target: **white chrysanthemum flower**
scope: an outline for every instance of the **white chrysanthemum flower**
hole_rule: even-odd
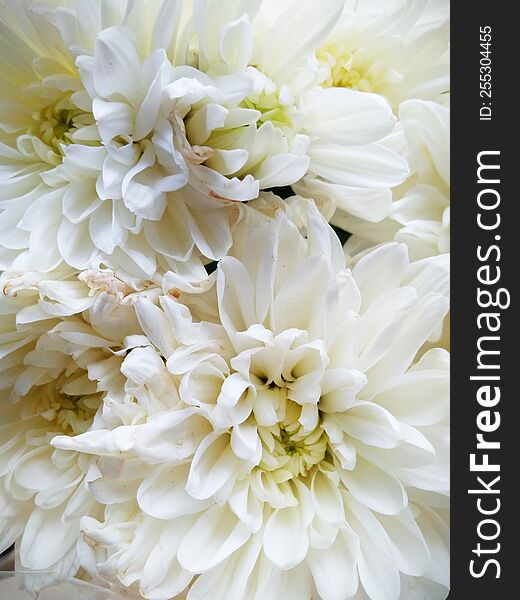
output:
[[[96,268],[102,262],[116,268],[122,266],[135,277],[150,278],[158,268],[188,272],[195,278],[201,273],[199,254],[213,260],[224,255],[231,244],[230,230],[231,208],[190,188],[179,191],[174,198],[167,196],[175,177],[164,173],[159,164],[156,172],[144,173],[149,156],[145,130],[157,98],[158,72],[169,67],[164,50],[142,47],[153,52],[138,64],[133,44],[120,35],[114,48],[113,39],[124,21],[132,24],[136,32],[139,24],[135,12],[142,13],[143,5],[134,5],[127,15],[123,5],[80,2],[77,7],[79,21],[74,26],[70,9],[48,5],[33,7],[30,1],[3,0],[0,6],[0,59],[2,64],[0,102],[0,156],[4,194],[0,232],[0,267],[7,270],[28,270],[49,271],[58,267],[63,261],[77,269]],[[97,83],[113,101],[119,93],[131,95],[125,114],[132,112],[126,124],[107,115],[100,98],[96,104],[89,95]],[[100,26],[109,27],[96,42],[100,30],[95,31],[94,41],[98,46],[96,78],[90,70],[90,56],[75,57],[87,43],[97,16]],[[164,26],[175,39],[175,14],[164,15],[156,6],[156,35]],[[107,68],[112,52],[125,54],[124,64],[117,62],[112,70]],[[117,141],[109,143],[108,121],[119,131]],[[70,34],[61,36],[52,21],[64,26],[60,29]],[[80,40],[69,39],[75,26]],[[130,126],[137,141],[128,140]],[[166,44],[167,36],[164,32],[158,39]],[[120,177],[123,162],[127,178]]]
[[[449,103],[449,58],[448,47],[449,25],[449,7],[448,2],[395,0],[396,2],[362,0],[358,2],[346,2],[345,10],[333,32],[316,53],[326,75],[322,87],[356,90],[380,95],[390,102],[396,115],[400,114],[400,105],[408,99],[434,100],[443,104]],[[308,177],[294,186],[295,192],[318,201],[325,215],[331,218],[335,211],[370,223],[378,223],[387,217],[391,210],[392,192],[383,186],[365,186],[361,189],[346,182],[325,183],[321,177]]]
[[[363,0],[355,2],[346,2],[344,13],[330,36],[318,52],[318,57],[326,75],[322,85],[340,87],[380,94],[387,98],[396,111],[400,104],[407,99],[436,100],[449,90],[449,55],[448,51],[449,21],[449,3],[445,2],[440,5],[432,0],[398,0],[389,3],[385,0]]]
[[[198,39],[198,68],[210,74],[228,75],[245,70],[252,80],[253,87],[241,102],[254,127],[242,127],[232,135],[223,131],[209,137],[206,143],[218,153],[239,148],[247,151],[243,158],[246,162],[235,175],[253,174],[261,189],[292,184],[304,177],[318,177],[328,183],[349,185],[355,188],[383,188],[391,186],[391,181],[400,180],[408,169],[393,153],[378,143],[391,129],[393,120],[389,106],[382,99],[370,94],[359,94],[347,89],[326,90],[317,85],[323,76],[315,52],[330,33],[343,9],[343,0],[329,0],[319,5],[309,0],[280,3],[283,8],[272,21],[266,25],[262,2],[248,2],[247,11],[241,3],[210,1],[194,2],[194,21]],[[368,153],[371,158],[368,165],[364,158]]]
[[[3,294],[0,298],[0,395],[2,415],[0,429],[0,507],[0,550],[17,543],[19,566],[22,570],[51,572],[64,576],[74,575],[80,569],[76,546],[80,533],[79,520],[87,514],[99,515],[99,508],[88,488],[87,481],[95,475],[94,459],[74,452],[57,450],[50,445],[56,435],[72,436],[89,431],[103,417],[103,396],[110,390],[112,401],[124,399],[124,378],[121,372],[122,357],[114,354],[123,348],[123,338],[139,331],[132,302],[136,292],[106,270],[101,272],[85,272],[78,278],[74,272],[3,274],[0,281]]]
[[[407,244],[413,260],[450,252],[450,162],[449,157],[450,135],[450,110],[434,102],[411,100],[402,104],[399,111],[405,145],[403,153],[409,161],[412,173],[409,179],[402,185],[393,190],[393,200],[389,216],[383,220],[376,223],[367,223],[338,209],[332,220],[335,224],[353,233],[346,245],[346,250],[352,254],[376,244],[393,240]]]
[[[32,245],[34,256],[45,254],[39,261],[55,266],[60,262],[54,251],[56,230],[50,223],[57,218],[45,198],[49,191],[42,179],[42,175],[62,163],[61,146],[72,142],[77,131],[92,125],[93,117],[80,109],[73,100],[82,87],[74,63],[53,27],[42,18],[29,10],[31,4],[26,0],[19,2],[3,0],[0,6],[0,43],[1,79],[0,106],[1,110],[0,129],[3,198],[0,206],[2,213],[0,236],[0,268],[7,269],[12,266],[20,252]],[[33,220],[45,223],[30,233],[30,223],[25,222],[28,207],[32,208]],[[41,253],[42,244],[46,246],[47,252]],[[26,269],[20,262],[15,268]],[[60,213],[64,210],[59,202]]]
[[[417,353],[447,313],[446,277],[427,261],[410,264],[406,247],[393,243],[367,253],[349,271],[338,238],[311,204],[304,235],[282,212],[271,219],[249,212],[237,231],[233,253],[218,265],[216,287],[202,294],[217,316],[209,322],[193,318],[180,291],[160,298],[159,304],[142,299],[135,308],[147,341],[126,355],[122,368],[137,405],[150,407],[147,422],[136,424],[122,416],[120,427],[52,440],[55,447],[100,455],[100,478],[91,484],[92,493],[107,505],[103,519],[84,518],[83,564],[92,574],[140,591],[145,598],[170,598],[190,587],[187,598],[277,598],[338,600],[367,597],[373,600],[398,600],[403,573],[405,587],[418,587],[415,578],[428,577],[436,598],[445,598],[447,582],[446,526],[437,511],[448,506],[448,353],[434,348],[417,360]]]
[[[122,3],[116,8],[78,0],[69,8],[47,3],[30,12],[27,0],[15,9],[12,0],[3,0],[3,56],[20,49],[19,70],[6,69],[3,78],[7,115],[2,125],[8,194],[2,204],[4,226],[0,232],[3,268],[51,270],[63,261],[81,270],[103,263],[113,267],[124,263],[134,277],[150,278],[159,267],[179,271],[202,255],[214,261],[224,256],[231,244],[230,223],[236,216],[232,202],[256,199],[261,189],[289,185],[310,177],[325,186],[344,185],[356,190],[385,190],[402,182],[408,171],[405,160],[379,142],[392,130],[395,121],[390,106],[381,96],[337,88],[326,89],[317,85],[322,74],[315,53],[332,29],[343,8],[343,0],[329,0],[319,8],[311,1],[292,3],[268,31],[255,24],[260,2],[239,3],[196,0],[193,5],[166,0],[162,3]],[[11,110],[18,96],[30,97],[30,108],[16,117]],[[56,240],[44,254],[38,251],[43,238]],[[37,28],[41,44],[27,41]],[[143,20],[145,33],[138,30]]]
[[[211,198],[239,201],[256,199],[260,189],[293,184],[309,173],[329,181],[360,187],[386,187],[401,181],[407,166],[391,151],[375,143],[391,131],[393,121],[389,107],[377,96],[357,94],[351,91],[314,89],[321,73],[312,51],[331,29],[342,6],[342,0],[328,0],[327,6],[291,5],[270,30],[257,36],[255,19],[260,3],[252,2],[242,6],[232,2],[196,1],[193,8],[194,43],[190,60],[197,69],[189,68],[174,60],[175,68],[170,68],[166,53],[157,49],[141,66],[136,35],[126,28],[112,28],[97,35],[93,60],[85,55],[78,58],[83,77],[93,101],[94,113],[111,159],[104,164],[105,178],[116,189],[109,188],[152,221],[164,212],[165,192],[180,189],[187,183]],[[302,20],[308,21],[306,37],[300,36]],[[368,151],[371,156],[370,166],[361,162]],[[287,53],[288,37],[293,41],[291,52]],[[286,17],[297,13],[300,19]]]
[[[87,310],[94,304],[94,298],[88,295],[89,288],[74,276],[74,272],[68,268],[47,274],[32,272],[19,273],[13,272],[3,273],[0,277],[0,390],[12,390],[11,394],[14,398],[17,393],[16,388],[19,378],[26,368],[23,363],[25,356],[33,350],[40,336],[44,335],[62,319]]]

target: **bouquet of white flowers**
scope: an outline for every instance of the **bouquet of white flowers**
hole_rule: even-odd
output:
[[[125,597],[152,600],[442,600],[449,587],[449,127],[448,2],[439,0],[0,0],[0,552],[15,545],[17,566],[29,591],[75,577]]]

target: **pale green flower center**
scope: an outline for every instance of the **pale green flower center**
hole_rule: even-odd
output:
[[[94,122],[92,115],[84,113],[76,107],[64,108],[57,105],[51,105],[33,113],[33,123],[28,133],[40,138],[43,142],[55,150],[58,154],[62,154],[61,145],[67,145],[75,143],[74,134],[83,127],[93,124]],[[100,142],[93,142],[86,140],[81,140],[82,145],[100,145]]]
[[[258,120],[258,126],[268,121],[272,122],[275,126],[292,128],[294,124],[293,119],[294,107],[290,106],[285,106],[280,103],[278,92],[269,93],[263,92],[256,97],[248,97],[242,103],[242,107],[259,111],[261,115]]]
[[[287,399],[284,393],[277,412],[281,419],[277,424],[270,427],[259,427],[259,434],[263,444],[263,455],[259,468],[272,473],[279,484],[295,477],[306,477],[311,469],[322,461],[325,457],[327,449],[327,438],[319,424],[311,433],[304,433],[298,419],[301,413],[301,407],[296,403]]]
[[[34,99],[32,112],[27,127],[26,133],[31,136],[37,137],[45,144],[54,150],[58,155],[62,155],[61,146],[75,143],[74,134],[82,128],[95,124],[95,120],[92,114],[82,110],[75,105],[72,98],[72,92],[64,93],[58,90],[48,90],[42,86],[34,84],[29,90]],[[99,141],[92,142],[87,140],[81,140],[82,144],[93,145],[99,145]]]
[[[339,87],[348,88],[359,91],[370,92],[374,91],[374,84],[365,67],[358,58],[355,52],[347,48],[346,44],[342,42],[335,42],[321,49],[317,53],[317,57],[327,73],[326,78],[321,85],[325,87]]]
[[[69,395],[63,392],[60,385],[63,381],[58,380],[34,389],[33,393],[36,399],[31,408],[31,416],[39,416],[51,423],[65,435],[77,435],[87,431],[101,402],[101,394]]]

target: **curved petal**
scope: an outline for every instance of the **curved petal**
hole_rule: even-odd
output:
[[[189,471],[189,463],[175,466],[157,466],[150,475],[143,480],[137,491],[137,500],[141,509],[147,514],[155,518],[167,520],[204,511],[214,503],[212,499],[201,501],[192,497],[185,491],[185,487]]]
[[[239,520],[226,505],[222,507],[216,505],[204,511],[187,533],[180,545],[177,557],[181,566],[193,573],[202,573],[208,571],[220,563],[246,543],[251,534],[248,527]]]
[[[50,568],[61,559],[62,559],[79,537],[79,524],[76,520],[68,523],[63,521],[63,505],[46,511],[37,507],[33,510],[25,528],[20,545],[20,562],[26,568],[34,570],[45,570]]]

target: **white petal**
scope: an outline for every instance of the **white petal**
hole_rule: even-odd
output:
[[[138,87],[137,77],[140,69],[140,60],[133,40],[129,30],[123,27],[111,27],[101,32],[97,37],[94,64],[94,80],[97,92],[105,98],[109,98],[113,95],[119,95],[137,101],[136,94]]]
[[[168,199],[166,209],[159,221],[150,221],[146,220],[144,223],[144,231],[146,239],[155,251],[166,256],[183,262],[187,260],[191,257],[193,250],[193,246],[194,228],[193,221],[187,208],[180,197],[178,200],[168,195]],[[175,207],[171,206],[175,203]]]
[[[287,8],[278,18],[268,32],[263,41],[260,63],[263,71],[273,79],[283,76],[286,69],[290,73],[296,66],[301,64],[301,57],[314,52],[321,43],[332,30],[343,10],[343,0],[324,0],[318,5],[312,0],[298,0],[291,3]]]
[[[364,403],[350,408],[347,412],[342,415],[338,416],[338,420],[341,424],[345,432],[348,435],[361,441],[365,444],[382,448],[394,448],[400,440],[401,429],[399,423],[391,413],[373,403]]]
[[[256,178],[259,179],[261,189],[265,189],[273,187],[281,187],[290,185],[300,180],[306,173],[309,167],[310,157],[287,153],[288,154],[280,154],[272,156],[266,159],[255,173]]]
[[[284,282],[274,301],[273,312],[273,319],[277,331],[293,328],[307,330],[312,323],[315,316],[321,314],[323,296],[314,293],[316,289],[326,289],[331,276],[328,263],[324,256],[314,256],[301,263],[293,273],[287,274]]]
[[[337,484],[321,471],[317,471],[313,477],[311,487],[311,491],[317,513],[323,521],[330,523],[341,524],[345,519],[343,504],[343,500],[338,488]]]
[[[24,530],[20,546],[20,562],[23,567],[33,570],[45,570],[50,568],[63,557],[79,537],[79,524],[74,521],[66,524],[63,520],[63,506],[48,510],[34,508]]]
[[[381,513],[390,515],[399,513],[405,507],[407,500],[406,492],[400,482],[394,477],[368,461],[358,456],[355,468],[351,471],[342,471],[341,477],[345,485],[356,498],[360,502],[371,509]]]
[[[256,496],[252,488],[248,479],[235,483],[232,494],[229,499],[229,505],[231,509],[241,521],[245,523],[250,529],[252,533],[258,532],[261,527],[263,520],[263,504]]]
[[[91,265],[91,261],[95,253],[89,232],[89,225],[85,222],[75,225],[69,222],[67,219],[63,219],[58,231],[58,246],[65,261],[70,265],[78,269],[86,269]]]
[[[174,597],[183,592],[193,577],[192,573],[183,569],[179,564],[176,556],[180,543],[191,526],[193,521],[192,517],[181,519],[176,519],[170,522],[162,524],[162,530],[158,540],[148,557],[144,566],[140,580],[140,591],[145,597],[156,598],[169,598]]]
[[[449,576],[450,572],[450,531],[446,522],[433,510],[425,507],[421,507],[421,513],[417,520],[428,546],[431,556],[429,575],[435,581],[449,588],[450,582]]]
[[[191,169],[195,176],[207,189],[209,195],[220,200],[245,201],[256,199],[259,194],[259,183],[252,175],[248,175],[241,179],[234,177],[230,179],[222,175],[216,171],[203,165],[191,165]]]
[[[245,69],[250,62],[251,55],[253,48],[253,29],[246,13],[238,19],[224,26],[220,35],[219,46],[220,57],[227,65],[232,66],[237,70]]]
[[[392,132],[396,120],[388,103],[379,95],[355,91],[344,88],[329,88],[311,92],[303,99],[302,110],[305,130],[310,136],[349,146],[355,146],[367,144],[378,141]]]
[[[418,350],[438,328],[447,312],[449,307],[447,299],[441,295],[432,294],[422,299],[411,309],[406,314],[406,318],[402,322],[400,329],[394,337],[392,350],[367,371],[368,382],[362,393],[367,395],[375,393],[384,386],[383,382],[388,381],[401,375],[409,368]]]
[[[400,286],[402,278],[409,263],[406,246],[399,244],[387,244],[377,248],[359,260],[353,270],[353,276],[361,291],[362,295],[363,307],[369,307],[379,297],[388,291],[396,288]]]
[[[395,152],[379,144],[371,144],[359,146],[345,146],[323,140],[312,141],[309,149],[310,163],[310,171],[333,183],[358,188],[378,188],[393,187],[402,184],[409,172],[408,163]]]
[[[127,103],[121,102],[108,102],[98,97],[93,100],[93,112],[101,136],[106,146],[115,138],[119,136],[127,137],[133,133],[133,115],[131,107]]]
[[[238,461],[231,448],[229,435],[216,432],[207,436],[199,446],[191,464],[189,477],[187,482],[186,489],[191,496],[198,499],[206,499],[217,493],[227,483],[238,475],[237,469]]]
[[[186,133],[191,145],[201,145],[205,144],[213,131],[225,126],[226,119],[230,111],[219,104],[212,103],[208,103],[195,112],[186,122]]]
[[[219,64],[221,57],[219,52],[224,44],[225,48],[235,40],[243,36],[232,36],[230,41],[226,43],[224,34],[233,29],[233,24],[243,16],[249,21],[253,21],[260,4],[257,0],[247,0],[239,2],[221,2],[217,0],[194,0],[193,15],[194,26],[198,36],[200,47],[200,68],[205,71],[210,65]]]
[[[151,144],[147,146],[137,165],[128,171],[122,183],[122,189],[125,206],[133,213],[142,218],[156,221],[161,219],[164,213],[166,206],[166,197],[165,193],[147,182],[144,183],[140,181],[140,175],[155,164],[156,158],[154,150]]]
[[[251,382],[243,378],[243,376],[238,373],[234,373],[225,379],[223,384],[217,401],[219,405],[229,408],[231,408],[236,405],[248,388],[252,386]]]
[[[152,474],[143,480],[137,492],[137,500],[141,509],[147,514],[158,519],[174,519],[181,516],[197,513],[207,509],[213,504],[213,500],[199,501],[188,495],[184,488],[186,483],[189,471],[189,463],[176,466],[157,466]]]
[[[97,430],[78,435],[74,437],[66,436],[57,436],[52,439],[52,443],[53,447],[62,449],[101,455],[118,455],[129,450],[133,445],[135,433],[134,429],[130,426],[121,426],[111,430]]]
[[[135,429],[135,450],[137,454],[152,464],[163,463],[176,464],[193,455],[210,428],[209,424],[203,417],[198,415],[196,409],[189,408],[168,411],[160,413],[149,419],[148,423]]]
[[[191,233],[193,240],[203,255],[213,260],[219,260],[226,255],[232,243],[229,215],[225,209],[218,208],[214,210],[208,210],[202,206],[200,209],[192,208],[193,222]]]
[[[226,598],[226,600],[240,600],[253,597],[246,593],[246,588],[249,582],[262,547],[261,534],[251,537],[241,549],[219,565],[208,572],[198,576],[188,594],[189,600],[206,600],[211,597],[220,598]]]
[[[150,346],[145,348],[134,348],[125,358],[121,366],[121,373],[130,380],[138,385],[143,385],[151,381],[163,372],[164,368],[164,364],[158,353]]]
[[[181,566],[194,573],[201,573],[209,570],[220,563],[246,543],[251,534],[249,530],[231,511],[227,506],[221,507],[215,505],[204,512],[185,536],[179,548],[177,557]]]
[[[449,416],[449,372],[444,370],[428,370],[424,371],[406,373],[392,386],[377,396],[376,402],[384,407],[397,417],[401,421],[413,426],[425,426],[440,422]]]
[[[323,600],[343,600],[353,597],[358,587],[358,580],[357,563],[359,551],[359,542],[356,536],[350,529],[339,531],[335,541],[329,549],[309,550],[307,561],[311,570],[318,592]]]
[[[257,432],[257,428],[255,424],[248,421],[234,426],[231,435],[231,446],[234,452],[238,457],[248,461],[255,465],[260,463],[262,451],[261,441]]]
[[[253,304],[253,288],[250,276],[246,269],[236,258],[226,257],[220,263],[218,268],[217,287],[221,320],[228,333],[232,335],[237,332],[246,331],[250,325],[256,322]]]
[[[143,299],[136,303],[136,311],[139,322],[144,332],[150,340],[160,351],[163,356],[170,356],[177,346],[177,343],[169,322],[161,309],[155,305],[150,301]]]
[[[388,536],[383,528],[371,511],[347,495],[347,505],[349,509],[352,528],[359,538],[360,544],[360,554],[358,566],[360,579],[368,597],[375,600],[398,600],[400,596],[400,586],[399,571],[396,564]]]
[[[284,570],[292,568],[298,564],[305,558],[308,548],[308,533],[303,523],[301,510],[299,506],[275,510],[269,519],[265,528],[263,544],[264,551],[267,557],[277,566]]]
[[[428,568],[430,560],[430,554],[427,546],[420,529],[408,509],[399,515],[389,517],[387,516],[378,516],[393,545],[398,568],[403,572],[409,575],[418,576],[424,575]]]
[[[449,154],[445,151],[449,144],[450,110],[434,102],[427,102],[416,100],[410,100],[401,104],[399,111],[400,118],[403,123],[407,142],[411,149],[413,166],[419,173],[422,181],[432,181],[438,176],[447,187],[450,182],[450,167]]]
[[[94,187],[90,188],[83,183],[71,182],[68,186],[63,198],[63,215],[72,223],[78,223],[84,220],[89,216],[101,205],[101,201],[97,196]]]
[[[89,221],[89,234],[95,246],[100,250],[111,256],[114,251],[115,247],[124,243],[127,233],[119,220],[117,212],[112,202],[107,200],[103,202],[99,208],[93,213]]]
[[[161,104],[162,92],[162,74],[161,70],[167,68],[169,64],[165,51],[161,49],[151,54],[144,63],[142,67],[142,72],[147,73],[156,74],[148,88],[147,94],[142,103],[135,119],[135,125],[134,140],[141,140],[151,133],[157,121]]]
[[[235,174],[241,170],[247,162],[249,155],[247,151],[242,149],[236,148],[237,149],[227,150],[216,149],[213,154],[212,157],[205,161],[206,165],[224,175],[229,176]]]

